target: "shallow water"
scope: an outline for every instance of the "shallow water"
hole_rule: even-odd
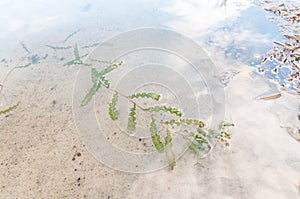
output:
[[[201,198],[299,198],[300,168],[299,143],[287,132],[299,127],[298,117],[300,104],[298,96],[282,91],[274,75],[270,73],[260,74],[257,69],[266,53],[273,47],[273,41],[284,42],[279,25],[270,21],[271,14],[264,11],[262,7],[249,0],[245,1],[228,0],[225,6],[221,1],[184,1],[180,0],[156,1],[67,1],[51,1],[40,3],[28,0],[25,4],[10,0],[0,2],[1,13],[0,24],[0,79],[4,86],[0,98],[0,110],[20,102],[19,107],[9,114],[0,117],[0,161],[1,165],[0,198]],[[81,65],[68,65],[74,58],[73,48],[78,45],[79,57],[92,52],[102,42],[122,32],[145,27],[156,27],[176,31],[190,38],[201,46],[218,69],[220,76],[216,76],[219,85],[224,87],[225,100],[222,104],[226,120],[234,122],[236,126],[231,130],[232,136],[230,147],[224,150],[221,146],[216,147],[207,157],[199,158],[188,152],[179,159],[173,172],[165,168],[146,174],[136,174],[123,172],[109,168],[111,165],[102,164],[91,151],[96,150],[87,144],[79,131],[73,104],[75,87]],[[211,112],[210,95],[206,86],[207,79],[196,79],[197,74],[178,57],[149,49],[122,56],[127,66],[119,72],[128,75],[119,83],[119,75],[112,76],[116,81],[116,87],[123,91],[127,89],[156,89],[164,94],[166,101],[183,105],[196,102],[183,97],[194,91],[201,100],[199,111],[203,114],[202,119],[209,121]],[[110,143],[124,150],[129,150],[139,153],[153,150],[148,142],[129,142],[126,136],[114,136],[115,129],[103,115],[103,104],[100,100],[95,103],[97,117],[106,129],[106,136],[111,138]],[[146,83],[144,78],[137,79],[137,84],[143,85],[136,88],[129,81],[151,72],[154,68],[153,74],[148,76],[152,83],[170,74],[170,67],[174,73],[164,83],[167,87]],[[179,89],[179,100],[168,88],[181,88],[184,84],[175,85],[182,78],[187,80],[191,90]],[[155,64],[149,68],[145,63],[158,63],[173,66],[161,69],[159,79],[155,72],[161,67]],[[281,97],[271,100],[257,100],[255,99],[281,93]],[[106,42],[103,48],[118,50],[114,43]],[[142,127],[136,136],[144,138],[148,136]],[[98,94],[95,99],[109,100],[106,95]],[[6,79],[7,73],[16,65],[24,68],[15,69]],[[117,125],[123,126],[127,119],[124,115]],[[186,113],[199,116],[199,112],[192,109]],[[138,71],[132,70],[139,65],[146,65]],[[82,57],[83,62],[88,61],[91,57]],[[79,84],[86,86],[90,83],[83,81]],[[110,56],[110,51],[105,55]]]

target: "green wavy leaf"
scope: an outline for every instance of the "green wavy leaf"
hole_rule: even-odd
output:
[[[160,136],[156,133],[158,132],[155,122],[154,118],[152,116],[152,120],[150,124],[150,129],[152,141],[156,149],[159,153],[162,153],[164,150],[164,146],[162,142],[161,141]]]
[[[104,75],[108,74],[109,73],[117,68],[123,64],[122,60],[121,62],[112,64],[104,68],[100,73]]]
[[[62,46],[56,46],[46,45],[46,47],[56,50],[64,50],[72,48],[72,46],[60,47]]]
[[[118,95],[116,92],[113,96],[111,101],[109,105],[109,114],[111,119],[113,120],[117,120],[118,118],[116,109],[116,105],[118,100]]]
[[[216,135],[216,139],[221,143],[222,143],[226,146],[229,146],[230,145],[229,142],[231,138],[231,136],[228,132],[222,131],[220,131],[220,133]]]
[[[77,44],[75,44],[73,52],[75,57],[75,60],[80,60],[80,57],[78,48]]]
[[[32,65],[32,63],[28,63],[28,64],[20,66],[15,67],[17,68],[26,68]]]
[[[189,119],[182,119],[176,120],[172,119],[174,120],[167,121],[163,123],[170,125],[175,125],[180,126],[181,124],[192,125],[199,126],[197,127],[203,128],[205,126],[204,122],[200,121],[201,120]]]
[[[85,106],[90,102],[92,98],[100,88],[101,87],[101,83],[100,82],[96,82],[90,90],[86,95],[82,101],[81,104],[81,106]]]
[[[107,80],[102,72],[98,72],[95,68],[92,68],[91,71],[91,78],[93,83],[96,83],[99,79],[108,89],[110,85],[110,82]]]
[[[79,29],[73,32],[65,38],[63,42],[66,42],[67,41],[81,30]]]
[[[150,98],[157,101],[160,99],[160,95],[155,93],[136,93],[130,96],[131,99],[138,98]]]
[[[136,129],[136,104],[134,104],[134,105],[130,110],[128,121],[128,123],[127,128],[128,132],[133,133]]]
[[[114,64],[110,61],[106,61],[95,59],[91,59],[91,61],[96,62],[103,64],[107,64],[111,65]]]
[[[151,112],[160,112],[158,111],[168,112],[172,114],[174,114],[178,116],[182,116],[182,112],[176,108],[174,107],[160,106],[156,106],[154,107],[150,107],[145,109],[146,111]]]

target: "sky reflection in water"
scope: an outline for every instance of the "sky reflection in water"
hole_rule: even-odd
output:
[[[283,40],[278,27],[275,23],[269,21],[266,16],[271,14],[266,13],[262,8],[258,6],[251,0],[240,1],[238,0],[228,0],[224,6],[220,0],[204,0],[200,1],[188,0],[167,0],[169,1],[149,0],[142,1],[134,0],[125,2],[120,0],[108,1],[98,1],[94,0],[86,1],[74,1],[62,0],[46,1],[42,3],[31,0],[22,3],[12,0],[8,0],[0,2],[0,9],[2,16],[0,19],[0,39],[4,45],[2,46],[1,50],[5,49],[9,42],[15,42],[16,45],[24,40],[29,43],[28,38],[34,38],[34,34],[40,37],[47,36],[53,32],[61,31],[64,36],[78,29],[85,29],[88,35],[99,31],[104,34],[92,36],[97,40],[102,40],[117,33],[131,29],[142,27],[157,27],[170,28],[186,35],[201,43],[204,48],[209,51],[212,59],[219,59],[231,64],[238,65],[239,62],[254,66],[259,65],[263,56],[272,48],[274,40],[279,41]],[[266,77],[272,79],[280,78],[281,77],[267,72]],[[47,41],[57,42],[57,37],[52,38],[47,38]],[[284,76],[289,72],[285,70],[280,74]]]

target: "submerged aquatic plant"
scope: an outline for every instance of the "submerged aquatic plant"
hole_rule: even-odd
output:
[[[80,57],[79,52],[77,44],[75,44],[73,48],[73,53],[75,58],[73,60],[69,61],[68,62],[64,64],[64,66],[79,65],[84,65],[88,66],[88,64],[84,63],[82,60],[82,58],[84,58],[88,56],[88,53],[85,54],[81,56]]]
[[[80,29],[77,30],[68,35],[63,41],[65,43],[66,42],[75,35],[79,32],[80,32]]]
[[[23,65],[19,65],[20,63],[20,62],[14,67],[10,69],[6,75],[5,75],[0,84],[0,96],[4,87],[4,85],[10,75],[17,69],[23,69],[38,63],[38,62],[40,59],[38,55],[36,54],[34,54],[30,56],[28,55],[31,53],[28,48],[24,42],[22,42],[21,45],[22,49],[27,53],[26,56],[28,62],[29,60],[29,62]],[[0,115],[6,114],[12,111],[18,107],[20,103],[20,102],[17,103],[3,110],[0,110]],[[48,57],[46,56],[42,59],[46,59]],[[24,57],[22,61],[24,61],[25,58]]]
[[[46,47],[56,50],[66,50],[72,48],[72,46],[65,46],[67,47],[62,46],[58,46],[46,45]]]
[[[127,132],[132,135],[136,130],[136,126],[139,121],[138,117],[139,115],[137,110],[143,111],[147,115],[149,116],[149,130],[154,148],[156,149],[158,153],[165,153],[170,169],[173,169],[176,164],[175,159],[175,155],[173,151],[173,135],[178,135],[185,139],[188,148],[195,153],[201,155],[201,154],[210,152],[214,146],[213,141],[216,140],[228,147],[230,136],[226,129],[234,124],[226,123],[221,123],[218,129],[208,129],[203,121],[196,119],[184,118],[182,112],[179,108],[165,105],[159,105],[144,107],[139,102],[140,99],[146,99],[155,102],[159,102],[162,96],[158,93],[150,92],[134,93],[128,96],[110,87],[111,84],[107,75],[119,67],[123,65],[123,62],[115,63],[98,60],[94,60],[98,63],[106,65],[100,72],[95,68],[91,68],[91,80],[93,85],[87,94],[83,98],[81,102],[81,106],[84,106],[88,104],[96,93],[102,88],[114,93],[108,107],[108,116],[114,121],[118,119],[117,105],[119,97],[126,98],[132,105],[129,111],[127,123]],[[163,120],[154,118],[157,112],[165,114],[167,119]],[[177,130],[174,130],[176,126],[182,127]]]
[[[30,52],[25,43],[23,42],[21,43],[22,47],[27,54],[30,54]]]

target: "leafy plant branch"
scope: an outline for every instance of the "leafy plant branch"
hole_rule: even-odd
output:
[[[124,62],[116,63],[102,62],[98,61],[98,63],[107,63],[107,66],[103,70],[99,71],[94,68],[91,68],[91,78],[93,85],[81,102],[81,106],[87,105],[98,91],[102,87],[113,93],[113,95],[108,108],[108,114],[113,121],[118,120],[118,112],[116,107],[120,96],[128,100],[132,105],[129,111],[127,127],[127,131],[132,135],[136,130],[136,126],[138,122],[137,113],[137,109],[138,109],[148,114],[151,120],[149,126],[150,126],[149,130],[154,148],[160,153],[165,152],[167,160],[171,169],[173,169],[175,165],[175,155],[173,150],[172,133],[181,136],[186,142],[188,148],[196,154],[203,152],[209,153],[214,146],[210,140],[216,140],[224,144],[225,147],[229,145],[230,134],[227,132],[227,128],[234,125],[233,124],[225,123],[220,124],[219,128],[215,130],[207,129],[203,121],[196,119],[184,118],[181,110],[175,107],[163,105],[159,105],[144,107],[137,102],[141,99],[148,99],[154,101],[158,101],[161,99],[161,95],[157,93],[151,92],[134,93],[130,95],[126,95],[119,91],[110,87],[110,82],[106,76],[111,72],[121,66]],[[162,121],[157,121],[154,114],[159,112],[166,114],[172,118],[178,118]],[[158,131],[158,125],[162,126],[162,130]],[[179,130],[174,129],[175,126],[181,126]]]

